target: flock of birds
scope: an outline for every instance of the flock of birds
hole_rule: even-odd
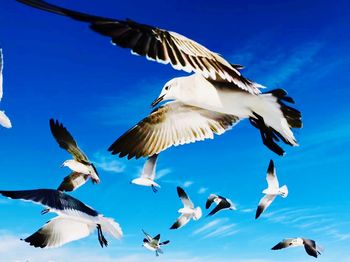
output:
[[[172,79],[165,84],[158,98],[153,101],[152,106],[156,107],[149,115],[119,137],[108,149],[114,155],[131,158],[148,157],[139,178],[131,180],[133,184],[151,187],[155,193],[161,186],[155,182],[156,164],[159,153],[170,147],[213,138],[215,134],[220,135],[231,128],[241,120],[248,118],[252,125],[259,130],[264,145],[277,154],[282,156],[285,152],[277,143],[281,141],[292,146],[298,145],[291,129],[302,127],[301,112],[285,104],[295,102],[284,90],[279,89],[264,93],[260,90],[263,86],[243,77],[240,71],[243,67],[229,62],[222,57],[196,42],[177,33],[142,24],[129,20],[125,21],[86,14],[59,7],[40,0],[17,0],[17,1],[36,8],[72,18],[89,24],[91,29],[98,33],[111,38],[113,44],[130,49],[133,53],[164,64],[171,64],[173,68],[187,72],[195,72],[191,75]],[[68,130],[57,120],[51,119],[49,123],[52,134],[60,147],[70,153],[73,158],[65,161],[62,165],[68,167],[72,172],[63,179],[57,189],[44,189],[13,191],[0,191],[1,195],[14,199],[28,200],[46,207],[41,213],[53,212],[58,214],[37,231],[23,240],[33,246],[42,248],[59,247],[69,242],[89,236],[96,228],[101,247],[107,246],[106,233],[116,238],[121,238],[123,234],[119,224],[64,192],[73,191],[85,184],[90,178],[93,183],[100,183],[98,171],[78,145]],[[268,184],[258,205],[255,218],[259,217],[274,200],[277,196],[287,197],[288,189],[286,185],[280,187],[272,159],[268,167],[266,179]],[[177,186],[177,193],[184,206],[177,211],[181,214],[170,229],[178,229],[186,225],[191,219],[196,220],[202,218],[202,209],[194,205],[183,188]],[[303,246],[310,256],[316,257],[321,253],[314,240],[299,237],[284,239],[271,249],[276,250],[288,247]],[[211,194],[206,201],[206,209],[216,205],[207,216],[211,216],[222,210],[237,210],[231,200],[222,196]],[[160,233],[154,237],[142,230],[145,236],[143,246],[159,255],[162,251],[161,247],[169,243],[169,240],[160,242]],[[11,122],[4,112],[0,110],[0,125],[10,128]],[[3,56],[0,48],[0,99],[2,98],[3,66]],[[159,107],[155,106],[164,101],[168,101]]]

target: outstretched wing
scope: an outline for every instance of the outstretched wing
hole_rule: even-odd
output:
[[[200,73],[205,77],[215,80],[221,80],[232,82],[234,86],[255,94],[260,93],[259,88],[263,87],[262,86],[247,79],[242,76],[239,70],[242,66],[233,65],[228,62],[218,54],[211,51],[202,45],[184,36],[177,33],[138,23],[131,20],[125,20],[125,21],[86,14],[67,9],[39,0],[16,0],[20,2],[36,8],[75,19],[81,21],[89,23],[92,30],[106,36],[110,37],[113,43],[121,47],[131,49],[132,53],[166,64],[170,63],[174,69]]]
[[[240,120],[235,116],[210,111],[196,107],[187,105],[180,102],[170,102],[156,109],[148,116],[142,120],[116,140],[108,149],[113,154],[119,154],[119,157],[129,156],[127,159],[151,156],[162,151],[172,146],[182,145],[211,138],[213,138],[215,134],[220,135],[230,128]]]
[[[177,187],[177,191],[178,195],[182,202],[184,206],[190,208],[194,208],[194,206],[192,202],[186,193],[181,187]]]
[[[272,195],[266,194],[259,202],[255,217],[256,219],[260,217],[260,216],[267,208],[273,201],[275,199],[276,195]]]
[[[155,172],[156,164],[158,156],[159,155],[155,154],[147,159],[143,167],[143,168],[142,172],[141,177],[147,178],[153,180],[155,179]]]
[[[52,248],[59,247],[69,242],[77,240],[89,236],[95,228],[79,221],[65,217],[56,217],[49,221],[41,228],[36,232],[28,237],[22,240],[29,243],[31,246],[43,248]]]
[[[58,120],[50,119],[50,127],[52,134],[56,140],[60,147],[66,150],[72,155],[75,160],[79,162],[88,164],[90,163],[86,155],[81,151],[76,142],[72,136],[64,126]]]
[[[289,247],[291,246],[294,239],[292,238],[288,238],[290,239],[284,239],[273,247],[270,249],[274,250],[278,250]]]
[[[90,215],[91,216],[97,216],[98,212],[89,207],[80,201],[64,193],[57,190],[49,189],[37,189],[35,190],[11,191],[0,191],[3,196],[8,197],[12,199],[18,199],[30,201],[34,202],[34,203],[43,205],[50,208],[53,211],[58,212],[63,211],[66,213],[75,214],[78,212]]]
[[[206,209],[210,208],[211,205],[218,196],[214,194],[211,194],[208,198],[206,202]]]
[[[312,256],[316,258],[318,257],[318,254],[320,254],[317,249],[316,242],[314,240],[308,239],[303,239],[305,251],[311,256]]]
[[[206,216],[211,216],[218,212],[219,211],[223,209],[226,209],[231,207],[231,205],[228,201],[224,200],[220,201],[219,204]]]
[[[268,188],[274,189],[278,189],[279,187],[279,183],[276,174],[276,169],[275,169],[273,160],[270,160],[270,161],[267,172],[266,179],[268,184]]]
[[[80,186],[84,185],[89,178],[89,175],[84,174],[76,172],[72,172],[70,175],[66,176],[62,182],[57,189],[57,190],[61,191],[65,192],[64,191],[68,192],[73,191],[80,187]]]
[[[186,215],[181,215],[177,220],[170,228],[171,229],[176,229],[180,228],[184,226],[190,221],[190,217]]]

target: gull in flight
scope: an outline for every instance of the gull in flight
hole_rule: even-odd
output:
[[[202,215],[202,211],[200,207],[195,208],[193,203],[185,192],[181,187],[177,187],[177,191],[178,195],[184,205],[185,206],[177,211],[181,214],[180,216],[177,220],[171,227],[170,229],[177,229],[182,227],[187,224],[190,220],[191,218],[194,220],[198,220],[200,219]]]
[[[50,248],[59,247],[67,243],[87,237],[97,228],[98,234],[98,239],[101,247],[107,246],[108,243],[103,234],[105,232],[118,239],[122,237],[122,231],[118,223],[116,223],[113,219],[104,217],[104,216],[80,201],[58,190],[46,189],[38,189],[34,190],[12,191],[0,191],[3,196],[13,199],[19,199],[36,203],[45,206],[45,209],[41,213],[53,212],[59,215],[50,220],[42,227],[37,231],[23,240],[31,245],[31,246],[43,248]]]
[[[266,195],[260,200],[256,213],[256,219],[264,212],[269,205],[273,202],[277,195],[279,195],[285,199],[288,195],[288,189],[286,185],[279,187],[279,183],[276,175],[276,171],[274,165],[274,163],[271,159],[270,161],[267,172],[266,179],[269,187],[261,192]]]
[[[317,255],[321,255],[321,253],[318,246],[317,246],[315,241],[310,239],[300,238],[289,238],[283,240],[273,247],[272,246],[272,250],[279,250],[284,248],[293,247],[304,246],[305,250],[307,254],[316,258],[319,256]]]
[[[3,96],[3,60],[3,53],[1,47],[0,49],[0,103]],[[0,125],[1,125],[6,128],[11,128],[12,126],[10,119],[7,116],[4,111],[0,111]]]
[[[210,208],[213,202],[214,204],[215,202],[216,206],[207,216],[211,216],[217,213],[218,211],[226,209],[235,210],[236,210],[236,206],[233,204],[231,200],[221,196],[213,194],[211,194],[208,198],[206,204],[206,209]]]
[[[157,193],[159,187],[161,186],[154,181],[155,177],[156,162],[158,157],[158,155],[154,155],[150,157],[149,157],[145,163],[140,177],[134,179],[130,182],[133,184],[144,186],[148,186],[152,188],[153,192]]]
[[[173,100],[156,109],[150,114],[116,140],[108,149],[112,154],[130,158],[148,157],[157,154],[170,147],[213,138],[214,134],[221,135],[240,120],[248,118],[253,126],[259,129],[264,144],[271,150],[279,155],[284,155],[284,150],[276,143],[281,140],[285,143],[294,146],[298,145],[291,128],[301,128],[301,112],[285,104],[295,102],[284,90],[279,89],[264,93],[259,90],[262,86],[244,77],[241,73],[242,66],[236,65],[229,62],[217,53],[210,50],[198,43],[178,33],[143,24],[130,20],[121,20],[86,14],[64,8],[39,0],[16,0],[20,2],[39,9],[69,17],[73,19],[88,23],[93,31],[111,38],[113,44],[130,49],[133,53],[164,64],[171,64],[174,69],[180,70],[193,74],[188,76],[171,79],[164,86],[159,96],[151,105],[155,106],[164,101]]]
[[[153,251],[155,251],[156,256],[159,256],[159,254],[163,254],[163,252],[161,248],[161,246],[167,245],[170,241],[168,240],[161,242],[160,241],[160,234],[156,235],[154,238],[152,237],[147,233],[143,230],[142,231],[146,238],[143,239],[143,246],[147,249]]]
[[[76,142],[72,136],[64,126],[56,120],[50,119],[50,127],[52,134],[59,145],[59,146],[67,151],[72,155],[74,159],[66,160],[61,166],[66,166],[72,170],[72,173],[65,178],[58,188],[58,190],[63,191],[73,191],[81,186],[91,177],[93,183],[99,183],[100,181],[97,171],[94,165],[89,160],[82,150],[78,146]]]

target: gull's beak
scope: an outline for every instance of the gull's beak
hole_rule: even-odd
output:
[[[162,95],[160,96],[151,103],[151,106],[152,108],[159,104],[161,102],[162,102],[165,95]]]

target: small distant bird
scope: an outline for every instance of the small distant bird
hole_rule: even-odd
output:
[[[148,158],[144,165],[142,172],[140,177],[137,178],[132,180],[131,183],[134,184],[144,186],[150,186],[155,194],[158,190],[157,187],[160,188],[160,185],[158,184],[154,181],[155,177],[156,162],[158,157],[158,155],[157,154]]]
[[[317,255],[321,255],[321,253],[318,246],[317,246],[315,241],[310,239],[300,238],[287,238],[289,239],[284,239],[272,248],[272,250],[277,250],[285,248],[292,247],[304,246],[305,250],[307,254],[316,258],[319,256]]]
[[[40,204],[46,207],[41,213],[53,212],[59,215],[58,216],[50,220],[41,228],[36,232],[23,240],[34,247],[47,248],[59,247],[69,242],[84,238],[91,234],[96,228],[98,232],[98,239],[101,247],[107,246],[108,243],[103,234],[105,232],[118,239],[122,237],[122,231],[118,223],[117,223],[111,218],[107,218],[93,209],[89,207],[77,199],[57,190],[49,189],[38,189],[34,190],[12,191],[0,191],[3,196],[13,199],[18,199],[31,201],[37,204]]]
[[[274,163],[271,159],[268,167],[266,179],[269,187],[261,192],[266,195],[260,200],[256,213],[256,220],[273,201],[276,197],[278,195],[279,195],[285,199],[288,195],[288,189],[286,185],[279,187],[279,183],[276,175],[276,171],[274,165]]]
[[[217,205],[216,206],[207,216],[211,216],[218,212],[218,211],[226,209],[235,210],[236,210],[236,206],[233,204],[231,200],[221,196],[213,194],[211,194],[208,198],[206,204],[206,209],[210,208],[213,202]]]
[[[76,142],[72,136],[64,126],[57,120],[50,119],[50,127],[52,134],[61,148],[65,149],[67,151],[72,155],[74,159],[66,160],[61,166],[66,166],[73,171],[69,176],[65,177],[63,181],[58,188],[58,190],[63,191],[73,191],[81,186],[91,177],[93,183],[99,183],[100,181],[97,171],[94,165],[89,160],[82,150],[78,146]]]
[[[0,50],[0,102],[3,96],[3,55],[1,47]],[[11,128],[12,126],[10,119],[7,116],[4,111],[0,111],[0,125],[1,125],[6,128]]]
[[[185,192],[181,187],[177,187],[177,191],[178,195],[184,205],[185,206],[177,211],[182,214],[180,216],[177,220],[171,227],[170,229],[177,229],[182,227],[187,224],[190,220],[191,218],[194,220],[198,220],[200,219],[202,215],[202,211],[200,207],[194,208],[194,205]]]
[[[146,237],[146,238],[143,239],[143,246],[149,250],[154,251],[155,251],[156,256],[159,256],[159,254],[163,254],[163,252],[161,248],[161,246],[168,244],[170,242],[169,240],[162,242],[160,242],[160,234],[157,235],[153,238],[143,230],[142,231]]]

